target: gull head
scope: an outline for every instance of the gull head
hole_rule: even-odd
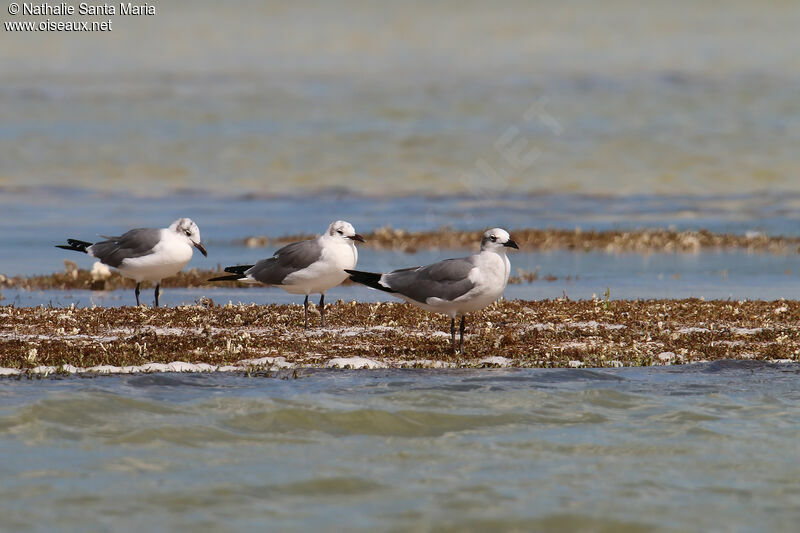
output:
[[[169,230],[176,232],[180,236],[187,240],[190,244],[196,248],[205,256],[207,256],[207,252],[201,241],[200,232],[196,223],[189,218],[180,218],[174,222],[169,226]]]
[[[501,228],[494,228],[489,230],[488,230],[483,234],[481,242],[481,249],[482,251],[486,250],[505,253],[505,248],[511,248],[518,249],[518,245],[511,238],[508,232]]]
[[[327,233],[328,236],[333,238],[354,241],[365,242],[364,238],[360,235],[356,233],[354,227],[349,223],[345,221],[334,221],[329,227]]]

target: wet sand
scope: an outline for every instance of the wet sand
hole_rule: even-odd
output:
[[[465,356],[453,355],[449,345],[449,320],[400,303],[376,303],[338,302],[327,307],[328,328],[319,328],[316,311],[312,316],[312,328],[302,329],[302,305],[217,305],[209,299],[199,305],[157,309],[146,307],[96,308],[30,308],[0,307],[0,367],[27,373],[48,373],[84,371],[111,372],[146,364],[184,362],[203,366],[175,365],[168,367],[153,365],[133,370],[148,371],[270,371],[307,368],[460,367],[603,367],[681,364],[730,358],[778,361],[800,360],[800,302],[670,300],[626,301],[587,300],[503,301],[468,317]]]

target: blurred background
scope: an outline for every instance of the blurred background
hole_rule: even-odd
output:
[[[402,229],[560,227],[590,229],[658,227],[797,235],[800,157],[800,5],[793,1],[645,2],[630,0],[543,2],[289,2],[178,0],[156,5],[154,16],[42,17],[0,15],[3,20],[113,20],[111,33],[0,32],[0,247],[0,274],[47,273],[62,269],[63,253],[49,248],[69,236],[85,239],[143,226],[163,227],[179,216],[194,217],[211,249],[210,260],[191,265],[230,264],[268,255],[272,250],[246,251],[230,243],[244,236],[320,233],[332,219],[350,219],[361,233],[387,224]],[[573,256],[551,267],[556,275],[593,275],[594,262]],[[588,297],[623,279],[610,277],[577,294]],[[527,269],[543,266],[543,259],[520,254],[516,264]],[[363,267],[405,266],[362,254]],[[685,295],[735,295],[728,288],[714,294],[687,287]],[[660,274],[639,262],[628,266],[648,276]],[[569,287],[552,285],[550,293],[559,295]],[[699,266],[712,279],[715,266]]]

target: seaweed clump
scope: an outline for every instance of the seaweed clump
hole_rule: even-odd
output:
[[[467,355],[451,355],[446,319],[402,303],[378,303],[338,302],[329,306],[327,329],[302,329],[302,305],[218,305],[207,299],[196,305],[157,309],[146,307],[95,308],[0,307],[0,368],[29,369],[42,365],[88,367],[100,365],[127,366],[180,361],[222,366],[253,358],[276,357],[293,367],[323,367],[335,358],[363,357],[396,367],[436,366],[595,367],[677,364],[723,359],[800,360],[800,302],[669,300],[634,301],[592,300],[501,301],[469,317],[467,333]]]

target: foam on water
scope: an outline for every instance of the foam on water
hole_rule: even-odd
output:
[[[244,359],[230,365],[213,365],[205,363],[190,363],[182,361],[176,361],[168,363],[149,363],[142,365],[121,366],[107,365],[98,365],[90,367],[77,367],[73,365],[52,366],[42,365],[23,371],[17,369],[0,367],[0,376],[7,377],[25,375],[41,376],[43,377],[74,374],[85,375],[164,373],[253,372],[274,371],[295,368],[294,364],[288,363],[284,357],[263,357],[254,359]],[[333,368],[386,368],[385,364],[362,358],[332,359],[329,366]]]

